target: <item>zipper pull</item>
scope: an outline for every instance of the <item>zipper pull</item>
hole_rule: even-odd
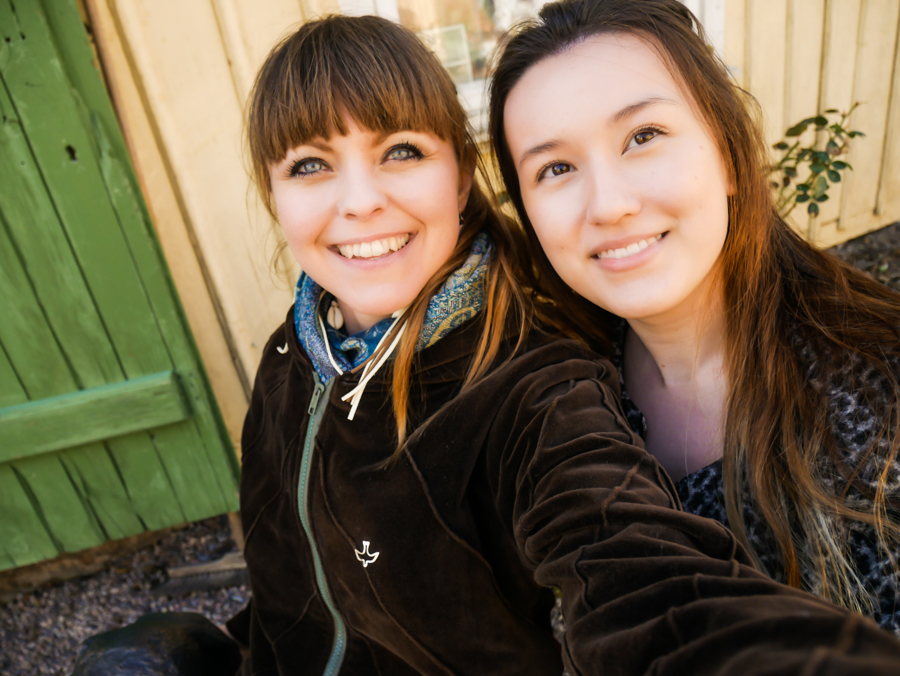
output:
[[[321,395],[325,388],[321,382],[316,382],[308,410],[308,415],[314,415]]]

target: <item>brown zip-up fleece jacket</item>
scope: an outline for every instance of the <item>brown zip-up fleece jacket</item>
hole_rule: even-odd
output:
[[[245,675],[561,675],[564,667],[572,674],[645,674],[687,676],[710,674],[900,674],[900,643],[867,620],[780,585],[757,572],[723,525],[681,512],[673,484],[625,422],[618,399],[618,376],[612,365],[571,341],[548,341],[532,345],[456,398],[480,327],[478,318],[420,353],[411,401],[422,402],[414,413],[409,440],[398,462],[385,466],[395,447],[396,430],[390,402],[388,374],[382,372],[369,383],[353,421],[346,420],[350,405],[340,399],[359,379],[349,374],[335,378],[320,397],[317,377],[300,345],[290,315],[265,348],[244,430],[241,505],[252,594],[249,656],[241,669]],[[568,629],[562,650],[549,629],[550,586],[561,589]]]

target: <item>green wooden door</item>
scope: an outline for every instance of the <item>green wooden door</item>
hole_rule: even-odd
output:
[[[136,183],[120,131],[73,0],[0,0],[0,293],[0,569],[24,565],[119,538],[235,510],[238,469]]]

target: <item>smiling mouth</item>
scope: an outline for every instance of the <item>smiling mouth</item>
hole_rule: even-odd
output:
[[[595,255],[596,258],[602,259],[606,258],[619,259],[627,258],[644,250],[662,239],[668,233],[662,233],[656,236],[648,238],[631,244],[626,247],[602,251]]]
[[[367,242],[343,245],[337,245],[337,249],[342,256],[348,259],[358,258],[363,259],[371,259],[378,258],[397,251],[406,246],[410,239],[410,234],[406,234]]]

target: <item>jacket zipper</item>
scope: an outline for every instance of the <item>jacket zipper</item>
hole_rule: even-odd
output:
[[[334,381],[330,380],[326,386],[319,381],[318,375],[313,373],[315,385],[308,409],[309,421],[301,463],[298,491],[298,504],[301,523],[308,540],[314,565],[316,581],[320,595],[333,620],[334,626],[334,640],[332,650],[322,676],[335,676],[340,670],[346,646],[346,628],[332,600],[310,523],[307,496],[310,477],[311,458],[315,440],[321,420],[321,414],[328,400],[328,394]]]

